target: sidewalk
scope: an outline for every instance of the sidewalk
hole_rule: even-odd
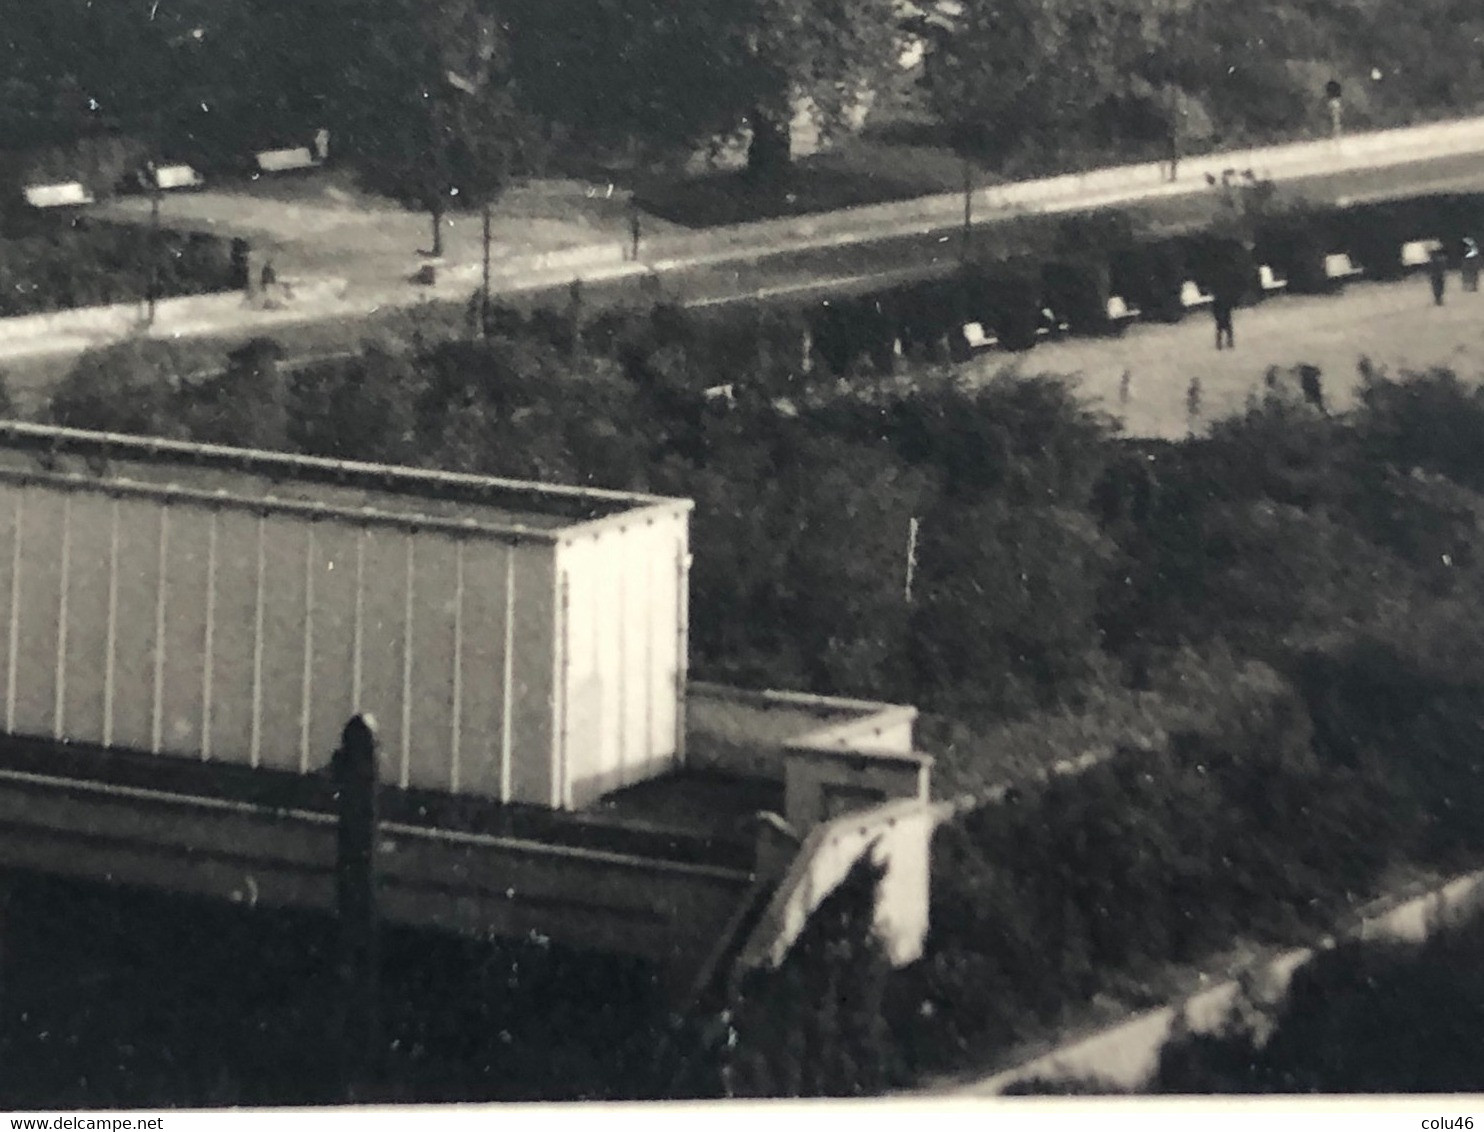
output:
[[[747,264],[772,257],[956,230],[963,225],[964,195],[945,195],[695,232],[673,232],[644,240],[638,261],[628,259],[628,243],[595,230],[591,241],[515,256],[500,254],[492,258],[492,291],[506,295],[560,286],[575,279],[591,282],[655,275],[662,278],[685,270],[730,263]],[[1121,204],[1209,193],[1207,177],[1248,170],[1277,182],[1317,175],[1399,167],[1435,158],[1484,154],[1484,117],[1183,160],[1178,182],[1165,182],[1158,164],[1146,163],[979,189],[972,196],[972,215],[977,226],[1031,214],[1057,214]],[[208,305],[194,299],[161,302],[155,324],[142,332],[156,338],[251,336],[291,324],[364,318],[378,310],[466,300],[481,283],[481,263],[470,262],[466,237],[458,257],[447,257],[435,286],[418,286],[389,271],[373,281],[313,289],[316,294],[276,311],[253,309],[234,296]],[[71,311],[36,317],[49,319],[44,335],[0,319],[0,364],[9,359],[70,354],[141,331],[137,328],[99,327],[90,312]],[[341,230],[367,254],[364,241],[375,244],[374,254],[413,272],[417,258],[390,247],[382,249],[387,226],[395,220],[401,247],[409,247],[402,229],[425,218],[388,212],[344,220]],[[210,197],[171,198],[171,209],[200,212]],[[282,214],[296,206],[259,202],[256,215]],[[109,211],[120,217],[138,209],[138,202],[120,202]],[[478,218],[460,217],[465,235]],[[304,216],[317,227],[317,214],[307,210]],[[584,234],[563,232],[557,242]],[[819,278],[832,274],[821,264]]]

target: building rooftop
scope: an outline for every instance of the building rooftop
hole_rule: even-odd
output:
[[[424,528],[556,542],[589,524],[651,508],[690,510],[687,500],[311,457],[0,421],[0,480],[106,483],[111,490],[156,496],[167,493],[183,499]]]

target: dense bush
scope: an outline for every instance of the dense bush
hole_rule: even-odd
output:
[[[1185,728],[1152,750],[1123,750],[1074,777],[1057,778],[975,811],[941,830],[935,850],[932,929],[926,958],[904,976],[917,1010],[898,1022],[921,1067],[951,1061],[971,1048],[1000,1048],[1062,1018],[1067,1009],[1109,989],[1157,1001],[1159,968],[1172,961],[1188,962],[1241,937],[1281,938],[1303,924],[1320,924],[1352,895],[1368,893],[1390,850],[1385,794],[1359,771],[1324,763],[1310,749],[1306,710],[1291,686],[1272,670],[1217,653],[1184,656],[1156,682],[1161,695],[1195,705]]]
[[[1239,1020],[1219,1034],[1182,1036],[1166,1045],[1150,1092],[1186,1094],[1257,1093],[1473,1093],[1484,1090],[1484,1065],[1476,1054],[1484,1040],[1484,919],[1476,914],[1468,923],[1443,930],[1425,943],[1349,943],[1319,956],[1299,970],[1282,1005]]]
[[[1280,940],[1371,892],[1390,862],[1456,863],[1481,847],[1470,818],[1484,798],[1474,739],[1484,718],[1484,666],[1472,645],[1484,631],[1476,395],[1448,374],[1372,379],[1359,412],[1344,418],[1323,413],[1274,374],[1265,399],[1197,441],[1128,447],[1058,379],[1001,376],[972,391],[919,366],[910,384],[861,385],[840,397],[791,354],[799,326],[784,319],[722,329],[664,308],[559,339],[529,326],[479,342],[385,340],[352,359],[287,372],[262,342],[233,355],[222,378],[200,378],[176,347],[140,343],[88,356],[58,389],[50,411],[59,422],[230,439],[311,452],[673,493],[696,499],[692,647],[696,673],[759,684],[913,700],[969,728],[1052,709],[1059,720],[1135,695],[1116,742],[1069,726],[1043,757],[1107,756],[1080,777],[1024,788],[1017,800],[982,806],[940,833],[928,955],[882,990],[897,1053],[920,1068],[991,1047],[1059,1019],[1099,994],[1145,1003],[1161,995],[1160,966],[1198,958],[1242,932]],[[761,1088],[822,1091],[824,1077],[770,1076]],[[720,365],[736,383],[736,405],[704,396]],[[993,782],[992,769],[961,765],[954,780],[974,790]],[[905,588],[911,520],[919,521],[912,592]]]
[[[162,231],[156,240],[146,228],[81,221],[73,225],[51,227],[42,234],[16,235],[0,239],[0,317],[145,300],[153,287],[160,298],[233,290],[244,284],[234,271],[227,243],[213,236]]]

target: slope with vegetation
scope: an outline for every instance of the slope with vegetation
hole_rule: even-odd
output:
[[[730,331],[666,308],[578,323],[570,315],[502,316],[503,332],[481,340],[381,341],[353,358],[286,373],[269,342],[246,347],[210,382],[183,381],[167,345],[139,344],[86,357],[51,400],[53,421],[685,495],[696,499],[693,646],[698,673],[732,680],[920,702],[945,785],[983,797],[1009,778],[1021,788],[973,807],[939,834],[931,934],[923,961],[885,979],[873,1057],[909,1076],[976,1062],[1073,1016],[1097,996],[1137,1005],[1158,996],[1160,971],[1244,939],[1283,941],[1320,928],[1403,863],[1448,868],[1484,850],[1471,815],[1484,798],[1476,735],[1484,720],[1484,674],[1471,643],[1484,628],[1482,533],[1484,397],[1449,374],[1366,375],[1361,408],[1349,418],[1328,417],[1276,378],[1264,403],[1181,445],[1127,443],[1057,379],[1002,377],[971,391],[931,367],[843,395],[792,356],[798,328],[763,314]],[[747,1071],[789,1092],[852,1089],[848,1075],[804,1075],[780,1065]],[[750,1011],[737,1048],[774,1057],[767,1011]],[[1038,781],[1029,772],[1089,754],[1099,761],[1077,777]],[[737,404],[708,399],[702,390],[720,378],[736,379]],[[910,520],[919,521],[912,592],[904,585]]]

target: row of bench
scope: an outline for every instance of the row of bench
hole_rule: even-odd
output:
[[[256,172],[269,174],[299,171],[316,168],[324,164],[328,155],[329,131],[319,130],[312,146],[289,147],[259,151],[253,154],[253,165]],[[22,190],[26,203],[35,209],[80,208],[95,203],[95,197],[81,181],[29,185]],[[173,163],[165,165],[148,165],[136,174],[133,182],[143,190],[176,191],[196,189],[205,185],[205,177],[187,163]]]
[[[1399,260],[1403,269],[1414,270],[1427,266],[1445,247],[1439,238],[1409,241],[1400,248]],[[1356,264],[1346,252],[1325,255],[1323,266],[1325,280],[1338,285],[1364,276],[1364,269]],[[1106,318],[1110,326],[1119,331],[1141,318],[1143,312],[1115,293],[1106,300]],[[982,323],[976,321],[967,323],[962,328],[963,338],[970,350],[976,352],[992,349],[999,345],[999,338]],[[1187,311],[1206,308],[1214,303],[1214,295],[1204,290],[1196,280],[1187,279],[1181,284],[1180,305]],[[1258,266],[1258,283],[1265,298],[1287,291],[1289,282],[1278,275],[1269,264]],[[1042,309],[1043,323],[1037,330],[1038,339],[1068,332],[1068,324],[1049,309]]]

